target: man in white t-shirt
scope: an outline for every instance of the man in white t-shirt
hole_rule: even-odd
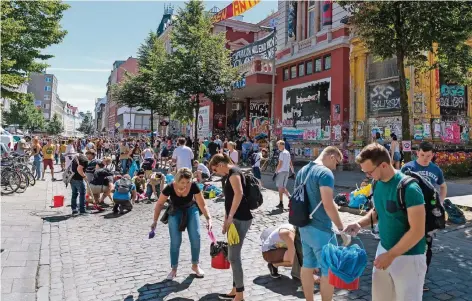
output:
[[[223,143],[219,136],[220,135],[217,135],[215,140],[214,142],[218,144],[220,148],[220,152],[223,152]]]
[[[199,161],[195,160],[193,161],[193,165],[196,169],[196,173],[195,171],[194,175],[199,183],[210,178],[210,172],[207,166],[208,162],[206,161],[202,162],[204,163],[199,163]]]
[[[192,151],[189,147],[185,146],[186,140],[185,138],[179,138],[178,141],[179,147],[176,148],[173,153],[172,158],[172,162],[176,163],[176,167],[178,171],[181,168],[187,168],[192,169],[192,161],[194,157],[194,155]]]
[[[293,165],[291,160],[291,156],[288,150],[285,149],[285,141],[281,140],[277,142],[277,144],[280,152],[278,164],[276,170],[276,185],[278,189],[279,193],[279,205],[277,205],[278,208],[283,209],[283,195],[286,194],[288,198],[290,198],[290,194],[286,188],[287,183],[288,181],[290,169],[293,173]]]

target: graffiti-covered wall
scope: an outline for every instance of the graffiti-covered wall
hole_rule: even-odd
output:
[[[249,109],[250,131],[250,137],[254,137],[262,133],[269,134],[269,104],[266,102],[259,102],[251,101]]]
[[[331,102],[331,77],[318,80],[309,82],[283,89],[282,112],[282,122],[284,127],[282,134],[293,140],[330,140],[330,124]]]

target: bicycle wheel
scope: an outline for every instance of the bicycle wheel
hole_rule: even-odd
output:
[[[277,164],[273,161],[272,161],[267,165],[269,165],[268,167],[270,172],[275,172]]]
[[[15,193],[18,189],[20,185],[21,181],[21,179],[18,173],[14,171],[10,170],[6,170],[1,173],[2,178],[1,181],[1,194],[3,195],[7,195]]]
[[[18,175],[19,174],[21,181],[19,186],[17,190],[16,191],[17,193],[21,193],[25,192],[29,185],[29,181],[28,177],[25,172],[24,172],[21,170],[17,170]]]
[[[34,186],[36,183],[35,177],[31,172],[30,170],[26,170],[24,171],[27,176],[29,181],[29,185],[32,186]]]

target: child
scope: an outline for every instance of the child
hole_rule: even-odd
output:
[[[114,202],[113,213],[117,214],[119,211],[121,215],[124,213],[124,209],[127,209],[128,212],[132,210],[134,201],[136,198],[136,187],[133,183],[128,175],[124,175],[122,178],[115,182],[114,187],[113,200]]]
[[[146,191],[146,196],[150,201],[153,194],[156,198],[156,201],[159,197],[161,191],[164,187],[165,183],[165,178],[162,173],[158,172],[152,173],[148,181]]]

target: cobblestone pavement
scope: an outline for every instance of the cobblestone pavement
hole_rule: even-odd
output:
[[[210,268],[209,240],[202,228],[201,262],[206,274],[204,279],[196,279],[191,275],[189,242],[187,236],[183,237],[178,277],[172,282],[164,281],[170,269],[169,254],[169,238],[167,226],[158,223],[155,239],[148,240],[147,236],[152,218],[153,204],[137,204],[131,213],[116,217],[110,214],[110,210],[101,213],[75,217],[70,217],[70,206],[57,209],[48,208],[52,195],[65,194],[66,204],[70,204],[70,190],[66,190],[62,182],[47,182],[40,182],[24,194],[2,199],[2,260],[2,300],[124,300],[128,301],[147,300],[217,300],[217,294],[229,291],[232,280],[230,270],[216,270]],[[243,265],[245,272],[246,300],[292,300],[303,299],[299,281],[291,279],[289,269],[281,270],[282,279],[273,279],[268,276],[268,270],[260,252],[259,235],[263,229],[287,221],[287,213],[274,208],[278,201],[275,191],[267,190],[264,194],[266,203],[257,211],[243,248]],[[433,262],[426,281],[431,290],[424,295],[424,300],[472,300],[468,288],[472,282],[472,224],[457,228],[449,227],[439,235],[434,244]],[[361,278],[360,289],[356,291],[337,290],[334,300],[370,300],[371,264],[377,243],[371,235],[364,234],[361,238],[369,254],[369,265]],[[220,232],[223,215],[223,202],[208,199],[207,203],[214,218],[214,231],[218,239],[224,239]],[[345,212],[340,212],[344,223],[357,220],[358,216]]]
[[[43,260],[50,263],[39,268],[39,287],[49,287],[49,300],[124,300],[128,301],[145,300],[217,300],[217,295],[228,291],[232,282],[231,271],[211,269],[209,251],[210,241],[202,228],[201,262],[206,274],[204,279],[196,279],[191,275],[190,264],[190,251],[188,237],[184,234],[183,239],[178,276],[173,282],[164,281],[170,269],[169,254],[169,237],[167,227],[159,222],[156,232],[156,237],[150,240],[147,236],[152,217],[153,204],[136,204],[132,212],[118,217],[111,215],[109,210],[102,213],[76,217],[65,216],[55,216],[44,220],[43,233],[50,233],[48,258]],[[259,235],[263,229],[287,221],[287,213],[274,209],[278,201],[275,191],[268,190],[264,192],[265,200],[263,207],[256,212],[254,221],[243,247],[243,263],[245,275],[246,300],[290,300],[303,299],[299,281],[290,279],[290,269],[282,270],[282,279],[273,279],[269,277],[268,270],[260,252]],[[425,300],[472,300],[467,288],[472,282],[472,227],[461,229],[448,228],[448,233],[440,234],[435,245],[435,254],[427,282],[432,291],[425,294]],[[361,279],[359,291],[336,290],[335,300],[370,300],[371,271],[374,252],[378,242],[370,235],[360,235],[369,255],[370,263]],[[223,238],[220,232],[223,215],[223,202],[208,200],[207,202],[214,219],[214,231],[218,239]],[[357,220],[358,216],[349,213],[341,212],[344,223]],[[64,213],[69,213],[70,208],[64,208]],[[320,300],[319,293],[315,297]]]

